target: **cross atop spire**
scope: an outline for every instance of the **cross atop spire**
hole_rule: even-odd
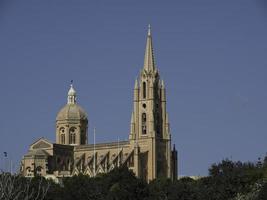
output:
[[[148,28],[148,30],[146,46],[145,52],[144,65],[144,69],[147,71],[154,71],[155,67],[155,64],[153,52],[152,40],[151,27],[149,23]]]

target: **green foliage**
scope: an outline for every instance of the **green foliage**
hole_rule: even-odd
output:
[[[88,176],[83,175],[80,175],[69,178],[65,178],[63,181],[64,187],[61,195],[62,199],[69,200],[92,200],[104,199],[102,197],[103,189],[101,183],[98,178],[93,179]]]
[[[259,193],[258,198],[257,200],[266,200],[267,198],[267,181],[263,186]]]
[[[118,168],[107,174],[103,174],[98,176],[94,178],[84,175],[80,175],[64,179],[63,182],[64,187],[52,187],[54,195],[60,194],[60,199],[57,195],[57,200],[61,199],[68,200],[121,200],[119,199],[128,200],[140,200],[147,196],[147,184],[143,180],[136,178],[134,174],[126,168]],[[50,196],[48,200],[53,199]]]
[[[5,198],[0,198],[0,200],[15,200],[14,195],[27,186],[28,198],[24,198],[24,193],[20,193],[20,199],[30,200],[36,198],[36,200],[43,199],[37,194],[49,185],[49,189],[44,200],[267,200],[267,157],[263,160],[259,159],[256,163],[247,162],[245,163],[232,161],[227,159],[211,166],[209,170],[209,176],[196,180],[186,177],[174,181],[164,178],[160,178],[147,183],[141,179],[135,177],[132,171],[125,167],[115,169],[109,173],[99,175],[93,178],[83,175],[75,176],[63,179],[61,184],[57,184],[40,177],[29,179],[18,176],[12,176],[0,175],[0,189],[6,193],[7,187],[2,186],[13,184],[12,188],[13,194]],[[1,180],[9,180],[8,184],[1,184]]]
[[[235,197],[239,193],[246,193],[250,192],[252,186],[255,182],[263,177],[262,168],[255,164],[251,163],[234,162],[229,160],[224,160],[218,164],[213,164],[209,170],[210,176],[202,180],[202,187],[207,188],[208,194],[208,198],[216,200],[225,199],[230,199]]]
[[[176,199],[183,200],[196,200],[198,196],[198,193],[197,182],[190,178],[184,178],[174,181],[169,180],[171,179],[157,179],[153,181],[149,184],[149,194],[150,194],[148,199],[154,200],[178,200]]]
[[[104,183],[103,185],[105,185],[107,190],[108,190],[107,195],[107,199],[112,200],[117,200],[121,199],[130,200],[135,200],[144,199],[148,193],[147,186],[146,182],[140,179],[136,178],[136,177],[133,172],[128,170],[128,168],[124,167],[123,168],[119,168],[114,170],[110,173],[104,175],[103,177]]]
[[[239,161],[238,162],[234,162],[227,159],[218,164],[213,164],[209,170],[209,174],[210,176],[200,180],[200,187],[204,188],[205,193],[206,195],[202,196],[202,199],[210,199],[214,200],[229,199],[237,199],[258,200],[258,194],[261,189],[261,185],[265,178],[266,175],[267,161],[266,157],[263,162],[259,158],[257,163],[253,163],[249,162],[243,163]]]

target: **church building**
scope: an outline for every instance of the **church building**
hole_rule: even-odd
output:
[[[136,176],[148,181],[152,180],[159,177],[167,177],[173,179],[177,179],[177,152],[174,145],[172,150],[171,137],[169,120],[166,108],[166,91],[163,80],[161,80],[159,72],[155,64],[153,52],[151,29],[149,25],[145,51],[144,66],[140,73],[139,77],[135,82],[133,96],[133,110],[131,114],[129,137],[128,141],[119,141],[107,143],[93,144],[88,144],[88,119],[86,111],[77,103],[77,94],[72,83],[68,92],[67,103],[58,113],[56,119],[56,142],[52,143],[44,138],[41,138],[30,145],[28,152],[23,157],[21,163],[21,175],[28,177],[32,177],[38,175],[48,177],[52,176],[58,178],[82,174],[88,175],[93,177],[101,173],[106,173],[117,167],[126,166],[135,173]]]

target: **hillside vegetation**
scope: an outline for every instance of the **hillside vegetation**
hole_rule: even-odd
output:
[[[56,184],[51,181],[38,177],[31,179],[2,173],[0,176],[0,200],[22,199],[27,200],[267,200],[267,157],[255,163],[249,162],[244,163],[239,161],[235,162],[227,159],[215,164],[210,167],[208,176],[196,180],[186,177],[173,181],[169,179],[163,178],[156,179],[149,183],[135,177],[135,175],[125,167],[115,169],[107,174],[102,174],[92,178],[84,175],[80,175],[69,178],[64,178],[61,184]]]

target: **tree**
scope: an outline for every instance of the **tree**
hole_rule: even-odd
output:
[[[178,200],[176,199],[183,200],[197,200],[198,194],[197,186],[197,182],[190,178],[186,177],[179,180],[173,181],[169,179],[164,178],[158,179],[153,180],[149,185],[149,200],[155,200],[153,199],[160,200]]]
[[[61,195],[63,200],[105,200],[103,199],[112,200],[141,200],[148,195],[147,183],[140,179],[136,178],[132,171],[125,167],[120,168],[116,168],[110,172],[106,174],[101,174],[93,178],[91,178],[88,176],[80,174],[80,175],[67,178],[63,179],[63,183],[64,187],[62,189],[63,191]]]
[[[258,198],[257,200],[266,200],[267,198],[267,183],[266,181],[259,193]]]
[[[43,178],[36,179],[29,178],[25,178],[19,175],[12,175],[9,173],[1,173],[0,176],[0,200],[44,200],[45,197],[49,188],[49,183]]]
[[[107,191],[107,199],[112,200],[121,200],[119,199],[128,200],[141,200],[148,196],[148,192],[147,183],[141,179],[139,179],[135,176],[133,172],[131,171],[126,167],[119,167],[121,168],[116,168],[109,173],[104,175],[103,176],[103,182],[102,182],[105,187]]]
[[[263,178],[263,170],[262,165],[259,161],[255,164],[250,162],[245,163],[239,162],[241,161],[235,162],[231,161],[227,159],[217,164],[213,164],[209,170],[210,176],[206,178],[201,180],[201,184],[206,193],[204,193],[205,198],[208,199],[218,200],[235,198],[239,194],[247,194],[252,191],[252,187],[255,183]]]
[[[90,178],[89,176],[80,174],[80,175],[67,178],[63,178],[63,191],[61,195],[63,200],[99,200],[104,199],[104,189],[99,178]]]

